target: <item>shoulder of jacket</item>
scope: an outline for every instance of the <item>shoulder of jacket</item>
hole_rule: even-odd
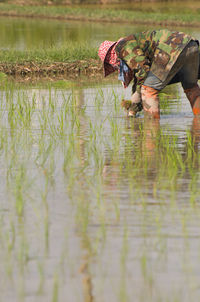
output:
[[[127,37],[120,40],[118,44],[117,44],[115,49],[117,53],[118,55],[124,47],[130,43],[131,44],[134,46],[134,44],[137,45],[137,40],[135,36],[136,35],[131,35],[127,36]]]

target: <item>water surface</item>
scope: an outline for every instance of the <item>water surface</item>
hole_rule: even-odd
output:
[[[200,266],[199,219],[200,168],[199,163],[200,121],[193,117],[189,104],[179,85],[168,87],[161,96],[161,121],[153,121],[145,118],[142,113],[136,119],[128,118],[119,105],[122,97],[129,97],[130,90],[124,91],[118,83],[78,88],[76,84],[70,90],[55,88],[56,83],[48,85],[28,86],[5,85],[1,90],[0,171],[1,182],[0,187],[1,200],[0,231],[1,243],[0,256],[0,270],[4,281],[0,283],[1,301],[106,301],[199,301]]]
[[[23,301],[28,302],[65,301],[76,302],[109,301],[154,302],[199,301],[200,263],[199,223],[200,211],[200,159],[199,155],[200,133],[200,120],[193,117],[189,104],[179,84],[169,87],[161,94],[161,121],[153,121],[144,117],[142,112],[136,119],[127,118],[120,105],[121,98],[130,98],[130,89],[124,91],[118,82],[106,82],[83,85],[64,81],[31,85],[18,84],[5,81],[1,83],[0,126],[0,202],[0,272],[3,277],[0,286],[1,295],[0,301]],[[96,45],[106,39],[113,40],[136,31],[145,30],[150,27],[115,24],[106,27],[98,23],[89,23],[7,18],[0,18],[1,49],[29,49],[54,45],[58,46],[67,41],[86,41]],[[199,37],[199,29],[180,29]]]
[[[151,29],[157,29],[162,27],[160,26],[148,25],[106,23],[106,31],[105,28],[105,24],[90,22],[46,20],[27,18],[16,18],[0,17],[0,49],[13,50],[28,50],[40,48],[48,48],[54,46],[59,47],[69,42],[78,42],[82,43],[86,42],[93,46],[97,46],[104,40],[109,40],[114,41],[122,37],[133,33]],[[199,39],[200,37],[200,32],[198,28],[170,27],[173,30],[180,30],[193,35]]]

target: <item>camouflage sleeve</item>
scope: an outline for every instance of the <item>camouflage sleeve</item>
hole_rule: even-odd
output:
[[[133,52],[126,57],[127,63],[129,67],[133,70],[134,70],[135,77],[137,78],[137,85],[141,86],[146,78],[147,74],[148,73],[150,69],[150,65],[143,51],[139,48],[135,48]]]
[[[134,73],[133,81],[132,90],[132,94],[133,94],[137,91],[139,93],[140,93],[141,87],[142,86],[138,85],[137,79]]]
[[[133,78],[133,82],[132,89],[132,93],[133,95],[136,91],[137,85],[137,79],[134,73]]]

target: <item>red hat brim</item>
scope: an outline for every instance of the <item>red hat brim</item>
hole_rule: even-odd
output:
[[[104,68],[104,77],[106,77],[110,74],[116,71],[116,68],[115,68],[110,64],[106,62],[105,61],[108,54],[111,50],[117,43],[117,41],[113,43],[108,50],[106,56],[105,56],[103,64]]]
[[[106,77],[110,74],[116,71],[116,69],[110,64],[106,62],[105,63],[106,57],[111,50],[117,43],[117,41],[115,42],[110,46],[104,59],[103,65],[104,67],[104,77]]]
[[[116,44],[119,41],[114,42],[108,41],[104,41],[101,45],[99,49],[99,53],[98,53],[101,60],[102,60],[104,72],[104,77],[105,77],[112,73],[116,70],[112,65],[107,62],[106,61],[107,56],[112,49]],[[106,42],[110,44],[108,48],[107,50],[106,48],[106,52],[104,56],[105,47],[104,44]],[[101,47],[102,45],[102,49]]]

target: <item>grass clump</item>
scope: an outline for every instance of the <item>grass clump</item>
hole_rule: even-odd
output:
[[[74,62],[78,60],[85,60],[89,58],[92,59],[97,59],[97,49],[94,47],[92,47],[85,43],[82,44],[78,43],[68,43],[59,48],[53,47],[46,49],[41,49],[28,51],[10,50],[12,51],[2,50],[0,53],[0,63],[18,63],[31,62],[33,61],[37,63],[44,63],[67,62]]]

